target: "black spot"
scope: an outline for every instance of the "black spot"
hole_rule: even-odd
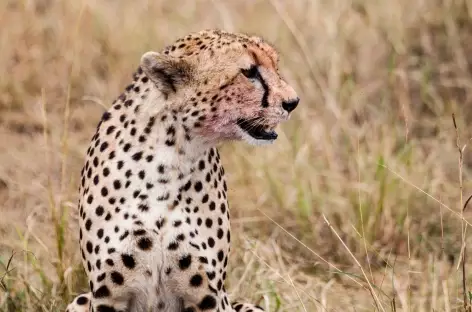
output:
[[[108,143],[107,142],[103,142],[100,147],[100,152],[101,152],[105,151],[108,147]]]
[[[209,218],[207,218],[205,222],[206,226],[209,228],[211,228],[213,223],[213,221]]]
[[[108,195],[108,189],[105,187],[104,186],[101,190],[101,194],[104,198],[105,197]]]
[[[169,193],[166,193],[158,197],[157,198],[158,201],[164,201],[169,199],[170,195]]]
[[[149,206],[143,203],[140,203],[138,206],[138,210],[143,211],[141,212],[145,212],[149,210]]]
[[[91,227],[92,223],[93,222],[89,219],[88,218],[85,224],[85,227],[87,231],[89,231]]]
[[[114,188],[117,190],[121,188],[121,182],[119,180],[115,180],[113,183]]]
[[[224,233],[222,229],[220,227],[217,232],[217,235],[218,239],[222,239],[224,235]]]
[[[216,301],[214,297],[210,295],[206,295],[198,305],[198,308],[202,310],[208,310],[215,309],[216,305]]]
[[[89,240],[86,244],[87,251],[90,253],[92,253],[93,249],[93,245]]]
[[[203,186],[201,182],[199,181],[196,182],[194,187],[195,191],[199,192],[201,191]]]
[[[102,120],[101,118],[102,121],[106,121],[110,119],[111,118],[111,114],[109,112],[105,112],[102,116]]]
[[[132,159],[136,161],[139,161],[142,157],[143,152],[138,152],[134,154],[133,153]]]
[[[215,202],[211,201],[209,205],[210,210],[213,211],[216,209],[216,205]]]
[[[213,248],[215,245],[215,240],[211,237],[209,238],[208,239],[208,244],[210,248]]]
[[[200,250],[200,247],[197,245],[191,242],[188,243],[194,248],[198,250]],[[190,236],[193,237],[195,236],[191,234],[193,234],[194,233],[190,233]]]
[[[122,274],[116,271],[114,271],[110,274],[112,282],[118,285],[122,285],[124,282],[124,278]]]
[[[138,236],[144,235],[146,232],[147,231],[143,229],[140,229],[133,231],[133,235]]]
[[[155,223],[157,228],[160,229],[161,229],[162,226],[164,226],[166,220],[161,218],[162,219],[157,220]]]
[[[97,237],[101,239],[102,238],[104,234],[104,230],[103,229],[99,229],[97,232]]]
[[[152,246],[153,244],[151,239],[147,237],[142,237],[138,242],[138,247],[142,250],[148,250],[153,247]]]
[[[224,255],[223,251],[221,250],[220,250],[217,255],[218,257],[218,259],[220,262],[223,261]]]
[[[90,204],[93,202],[93,196],[91,195],[89,195],[87,199],[87,203]]]
[[[77,304],[80,305],[84,305],[88,303],[89,301],[87,297],[83,296],[79,296],[76,301]]]
[[[105,279],[106,275],[106,273],[103,273],[97,277],[97,282],[101,282]]]
[[[182,223],[183,222],[179,220],[175,220],[173,223],[174,228],[175,227],[179,227]]]
[[[117,312],[114,308],[108,305],[99,305],[97,308],[97,312]]]
[[[123,264],[129,269],[133,269],[134,268],[136,264],[133,256],[131,255],[126,254],[122,254],[121,256]]]
[[[215,278],[216,274],[214,271],[212,272],[206,272],[207,277],[211,280],[213,280]]]
[[[191,264],[192,259],[190,254],[187,254],[179,259],[179,267],[181,270],[185,270],[189,268]]]
[[[120,241],[124,240],[129,234],[129,231],[127,230],[119,237]]]
[[[105,262],[108,264],[106,265],[113,266],[114,266],[114,261],[111,259],[107,259]]]
[[[192,184],[190,180],[183,186],[183,190],[188,191],[190,188]]]
[[[111,125],[113,126],[109,126],[106,131],[106,134],[109,135],[113,133],[115,129],[115,126]]]
[[[195,276],[194,274],[190,280],[190,285],[194,287],[198,287],[201,286],[203,279],[201,275],[199,274],[195,274]]]
[[[97,298],[101,298],[108,297],[110,296],[110,292],[107,286],[105,285],[104,285],[99,288],[98,288],[94,294],[94,297]]]
[[[177,250],[179,246],[180,245],[176,242],[171,242],[168,246],[168,250]]]

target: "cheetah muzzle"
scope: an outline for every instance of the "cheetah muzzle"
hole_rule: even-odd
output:
[[[278,136],[274,129],[282,122],[288,120],[299,101],[297,94],[280,76],[277,68],[278,54],[272,46],[259,37],[214,30],[206,30],[183,37],[160,52],[144,52],[133,80],[103,115],[89,146],[81,176],[79,192],[79,237],[82,260],[89,282],[89,293],[78,296],[66,309],[70,312],[183,312],[256,312],[264,310],[251,303],[229,302],[225,284],[230,246],[230,219],[225,172],[216,146],[228,141],[240,140],[257,145],[273,142]]]

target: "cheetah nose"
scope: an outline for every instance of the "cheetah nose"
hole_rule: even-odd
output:
[[[282,104],[283,109],[290,113],[292,111],[296,108],[299,102],[299,98],[298,97],[295,99],[287,101],[283,101]]]

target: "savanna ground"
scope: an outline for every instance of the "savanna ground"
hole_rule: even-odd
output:
[[[471,240],[467,226],[472,220],[472,207],[461,210],[471,192],[472,156],[468,146],[459,152],[470,140],[472,129],[472,0],[424,0],[370,1],[366,0],[226,1],[217,0],[127,1],[0,0],[0,204],[0,311],[62,311],[73,295],[87,290],[77,244],[77,184],[86,148],[101,115],[130,80],[143,52],[160,49],[186,33],[213,27],[262,35],[280,49],[282,74],[296,88],[302,100],[291,120],[280,127],[277,143],[260,149],[236,142],[221,149],[228,176],[234,239],[228,286],[233,295],[259,303],[269,311],[463,311],[470,300],[472,263],[470,255],[463,263],[464,248]],[[451,119],[455,113],[457,132]]]

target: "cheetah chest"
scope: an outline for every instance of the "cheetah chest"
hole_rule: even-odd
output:
[[[199,270],[204,271],[215,289],[221,289],[226,274],[225,269],[227,265],[230,239],[230,231],[226,181],[218,153],[215,149],[210,149],[194,164],[186,174],[177,169],[161,164],[151,153],[137,152],[131,154],[128,160],[124,156],[105,161],[96,161],[94,155],[89,155],[83,173],[86,178],[81,190],[80,216],[80,236],[83,261],[89,276],[99,277],[104,265],[103,259],[113,259],[125,255],[132,255],[131,263],[121,260],[125,267],[140,268],[143,272],[160,280],[171,273],[171,263],[183,255],[193,255],[200,263]],[[136,153],[140,153],[138,162]]]

